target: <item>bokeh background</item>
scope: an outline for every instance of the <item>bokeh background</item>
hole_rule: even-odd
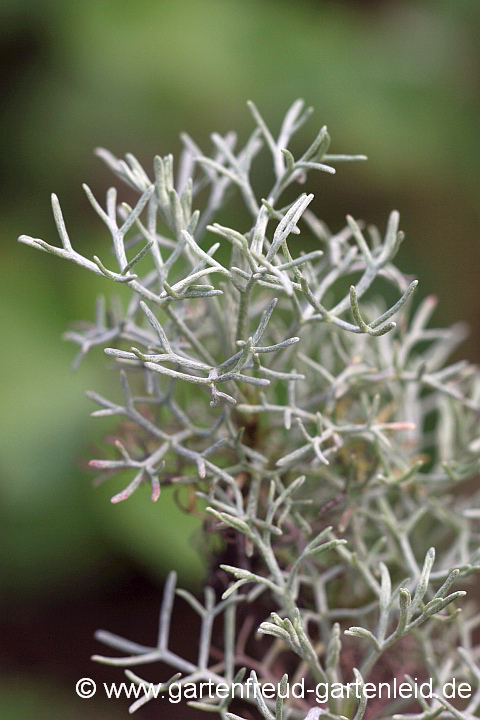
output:
[[[111,180],[107,170],[91,152],[102,144],[118,155],[131,151],[150,168],[153,154],[180,153],[179,131],[186,130],[207,150],[211,131],[237,130],[242,141],[253,127],[244,101],[251,97],[275,129],[294,98],[302,97],[317,110],[298,142],[305,141],[324,123],[330,128],[333,151],[367,153],[369,163],[340,166],[337,176],[310,176],[315,211],[334,229],[340,229],[347,212],[384,227],[389,210],[398,208],[407,237],[399,257],[400,267],[420,277],[419,297],[435,292],[442,299],[434,319],[438,324],[467,319],[472,331],[461,352],[473,361],[480,360],[479,316],[480,64],[480,3],[476,0],[384,1],[254,0],[85,0],[81,2],[2,0],[0,7],[1,268],[0,447],[2,645],[0,652],[3,667],[2,718],[77,719],[125,717],[127,701],[78,700],[73,685],[82,676],[118,681],[119,673],[92,666],[88,656],[99,649],[91,634],[100,626],[147,643],[153,640],[162,578],[173,565],[178,568],[182,584],[198,589],[205,571],[199,539],[199,520],[182,515],[166,492],[156,507],[141,493],[119,506],[109,505],[115,482],[94,491],[83,467],[108,427],[90,418],[91,405],[83,390],[114,388],[115,379],[104,371],[100,352],[88,358],[75,375],[70,371],[75,348],[61,341],[61,333],[75,320],[92,317],[94,294],[108,291],[107,283],[77,268],[14,242],[21,232],[56,241],[48,194],[58,192],[74,245],[89,257],[107,240],[81,189],[81,181],[103,194]],[[188,622],[178,622],[178,643],[188,642]],[[259,168],[260,180],[269,172],[265,154]],[[160,708],[151,708],[138,717],[159,717]]]

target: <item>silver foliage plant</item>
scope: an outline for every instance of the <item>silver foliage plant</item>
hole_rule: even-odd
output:
[[[373,709],[375,715],[402,719],[471,718],[480,710],[480,647],[475,647],[474,632],[480,623],[477,603],[463,599],[466,578],[479,569],[479,492],[464,483],[480,469],[480,378],[469,362],[445,363],[464,336],[463,325],[442,329],[427,327],[436,299],[428,296],[412,314],[409,299],[417,285],[393,264],[403,238],[396,210],[388,218],[385,233],[347,215],[347,226],[334,234],[311,210],[312,194],[292,194],[311,172],[334,173],[337,164],[366,158],[329,153],[330,137],[324,126],[299,158],[288,150],[289,141],[312,114],[300,99],[289,108],[276,139],[253,103],[248,103],[256,128],[240,150],[234,133],[212,135],[213,153],[207,157],[187,134],[175,181],[172,155],[155,158],[152,177],[130,153],[120,160],[104,149],[96,151],[118,178],[140,197],[133,208],[119,201],[116,187],[108,190],[104,207],[84,185],[88,199],[112,237],[113,260],[105,249],[91,260],[73,249],[56,195],[52,196],[53,213],[62,248],[25,235],[19,241],[78,264],[106,280],[129,286],[129,302],[97,300],[96,322],[66,335],[81,347],[75,364],[94,346],[101,346],[119,368],[124,399],[116,402],[92,391],[89,396],[99,407],[92,416],[126,418],[135,431],[116,441],[117,458],[91,460],[103,479],[128,472],[129,483],[111,502],[124,501],[141,486],[150,485],[154,502],[164,486],[195,485],[200,505],[210,515],[210,529],[235,536],[239,563],[220,567],[227,582],[222,599],[206,587],[204,603],[177,587],[173,571],[165,586],[157,645],[146,647],[101,630],[98,639],[125,656],[94,656],[96,661],[122,667],[133,682],[144,682],[130,668],[156,661],[168,664],[176,674],[158,688],[206,680],[228,684],[228,698],[196,700],[190,704],[233,720],[240,717],[229,709],[246,681],[280,683],[276,700],[250,696],[253,712],[268,720],[311,717],[362,719],[368,705],[364,695],[316,706],[315,697],[282,698],[287,682],[304,678],[310,689],[318,683],[362,683],[381,678],[385,667],[413,684],[412,674],[433,678],[435,697],[418,705],[398,698]],[[176,594],[193,607],[201,622],[196,663],[185,659],[169,648],[170,620]],[[251,182],[251,164],[264,145],[273,158],[273,183],[266,199],[260,199]],[[234,190],[251,216],[245,227],[232,229],[213,221]],[[441,686],[453,676],[471,682],[474,694],[461,710],[442,697]],[[399,299],[388,307],[378,292],[387,287]],[[132,712],[153,698],[147,691],[131,707]],[[309,252],[302,250],[302,237],[309,240]]]

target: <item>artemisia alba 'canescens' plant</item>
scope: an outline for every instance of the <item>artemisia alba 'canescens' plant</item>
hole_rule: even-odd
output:
[[[440,329],[427,327],[436,302],[429,296],[412,312],[410,298],[417,285],[393,264],[403,237],[396,210],[390,214],[383,232],[347,215],[346,227],[334,233],[311,211],[312,194],[298,193],[298,186],[307,187],[310,172],[333,173],[341,163],[366,158],[329,153],[330,137],[324,126],[307,149],[296,158],[288,149],[291,138],[312,114],[299,99],[289,108],[276,139],[253,103],[248,103],[256,128],[240,150],[234,133],[212,135],[213,154],[207,157],[187,134],[175,179],[173,156],[157,157],[150,175],[130,153],[120,160],[104,149],[96,151],[121,182],[140,196],[133,208],[119,201],[116,187],[109,188],[104,205],[84,186],[87,197],[111,236],[112,257],[106,247],[90,259],[73,249],[56,195],[52,197],[53,212],[62,247],[23,235],[22,243],[77,263],[106,281],[126,284],[131,292],[127,304],[98,299],[95,322],[66,336],[81,347],[75,364],[93,347],[101,345],[118,366],[124,399],[117,403],[94,391],[88,395],[99,407],[92,415],[125,417],[147,441],[142,446],[119,431],[115,458],[90,461],[106,478],[122,472],[129,484],[111,500],[120,502],[145,485],[156,502],[164,486],[192,485],[211,519],[206,530],[228,529],[235,538],[237,563],[217,569],[225,580],[223,597],[206,587],[204,604],[185,591],[176,590],[173,571],[166,582],[157,644],[150,648],[102,631],[97,638],[126,657],[95,656],[94,660],[125,668],[131,681],[143,682],[131,669],[156,660],[168,664],[176,674],[163,684],[209,680],[232,688],[228,698],[191,702],[224,718],[238,718],[231,709],[272,719],[304,718],[312,706],[328,717],[361,720],[368,706],[365,698],[333,699],[321,706],[308,694],[302,699],[249,698],[255,709],[237,704],[238,686],[249,681],[285,683],[303,678],[307,689],[321,683],[359,683],[405,676],[432,677],[437,696],[416,706],[400,698],[372,707],[375,716],[470,719],[480,709],[480,650],[472,640],[480,619],[477,603],[462,592],[479,563],[480,493],[464,485],[480,468],[480,383],[478,371],[467,362],[446,363],[465,333],[462,326]],[[170,617],[176,592],[200,617],[197,661],[191,662],[169,649]],[[264,145],[273,158],[273,186],[264,200],[251,187],[251,165]],[[460,711],[439,694],[442,684],[454,676],[472,683],[473,695]],[[240,227],[225,227],[214,221],[229,197],[246,207],[250,219]],[[387,306],[378,291],[388,285],[395,304]],[[147,693],[133,704],[132,711],[151,699]]]

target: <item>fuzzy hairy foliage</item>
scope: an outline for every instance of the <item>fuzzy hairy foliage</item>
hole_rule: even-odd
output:
[[[115,402],[93,391],[89,397],[100,406],[92,415],[126,417],[135,431],[117,437],[117,458],[91,460],[103,479],[129,471],[129,485],[111,500],[120,502],[148,483],[155,502],[166,485],[193,485],[210,518],[206,531],[226,529],[236,540],[236,564],[220,566],[225,591],[221,600],[207,587],[204,604],[183,590],[176,591],[200,616],[197,662],[190,662],[169,649],[170,620],[175,593],[175,574],[171,573],[165,589],[157,645],[149,648],[102,631],[97,638],[126,657],[96,656],[95,660],[126,668],[161,660],[178,672],[166,683],[210,680],[232,688],[228,698],[190,703],[226,718],[238,718],[229,710],[248,670],[259,683],[306,679],[308,688],[324,682],[348,683],[432,676],[437,694],[429,703],[398,699],[372,709],[376,716],[470,718],[480,709],[480,651],[472,637],[480,621],[477,604],[462,599],[466,578],[479,569],[479,492],[464,483],[480,469],[480,377],[468,362],[446,363],[465,333],[461,324],[445,330],[427,327],[436,302],[430,296],[411,313],[409,301],[417,283],[393,265],[402,238],[397,211],[390,213],[384,233],[347,215],[347,227],[333,233],[309,208],[313,194],[294,195],[296,186],[307,182],[309,172],[334,173],[338,163],[366,158],[329,153],[330,138],[324,126],[298,159],[286,147],[311,114],[298,100],[288,110],[276,139],[253,104],[248,103],[256,128],[240,150],[234,133],[212,135],[213,155],[205,156],[192,139],[183,134],[184,149],[175,182],[172,156],[155,157],[153,178],[130,153],[122,161],[104,149],[96,151],[121,181],[140,196],[134,208],[119,202],[116,188],[108,189],[105,208],[85,185],[86,195],[111,235],[114,261],[85,258],[72,247],[56,195],[51,201],[62,248],[24,235],[19,241],[77,263],[109,281],[126,284],[131,292],[128,303],[97,301],[96,322],[66,335],[81,347],[76,363],[93,347],[101,345],[119,368],[124,400]],[[266,720],[288,718],[318,717],[314,696],[301,699],[250,699]],[[273,184],[265,199],[259,199],[250,182],[252,161],[265,146],[273,159]],[[320,707],[327,718],[362,718],[368,706],[364,697],[331,700]],[[437,693],[451,676],[468,680],[476,691],[461,711]],[[251,218],[244,227],[232,229],[213,222],[231,195],[243,202]],[[379,294],[382,289],[398,299],[390,307]],[[133,704],[132,711],[152,698],[148,692]],[[139,684],[142,680],[127,668],[127,676]]]

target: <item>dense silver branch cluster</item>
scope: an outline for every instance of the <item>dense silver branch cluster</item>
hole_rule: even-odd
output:
[[[88,199],[111,235],[116,267],[107,268],[105,254],[88,259],[73,249],[56,195],[51,201],[62,248],[25,235],[20,242],[73,261],[110,281],[127,284],[132,293],[127,305],[98,299],[95,322],[65,335],[80,346],[76,366],[93,346],[102,346],[119,367],[124,399],[116,403],[93,391],[88,396],[101,407],[92,415],[125,417],[148,441],[141,444],[129,436],[116,439],[117,458],[91,460],[91,466],[104,471],[101,480],[129,470],[130,484],[111,501],[122,501],[148,481],[155,501],[164,485],[196,484],[199,498],[218,527],[229,527],[243,539],[248,564],[221,567],[233,580],[219,603],[207,588],[204,606],[185,591],[176,591],[201,617],[197,664],[185,660],[167,648],[175,586],[173,574],[166,585],[158,644],[150,649],[102,631],[98,639],[128,654],[125,658],[95,658],[122,667],[162,660],[180,673],[165,684],[209,679],[233,687],[228,700],[193,704],[233,720],[229,707],[248,668],[258,682],[288,680],[276,675],[280,656],[288,653],[294,677],[306,677],[309,683],[366,681],[378,671],[378,660],[408,636],[416,644],[419,672],[427,671],[435,681],[437,696],[416,715],[402,715],[411,705],[399,699],[382,709],[383,715],[424,720],[438,716],[468,719],[480,708],[480,653],[472,638],[480,620],[473,603],[458,603],[464,592],[450,588],[458,580],[479,569],[479,492],[464,492],[462,483],[480,470],[480,376],[468,362],[446,363],[464,336],[464,328],[432,329],[427,326],[436,301],[429,296],[410,314],[407,303],[418,283],[399,271],[393,262],[403,239],[397,211],[390,214],[384,234],[347,215],[347,226],[335,234],[310,210],[311,193],[283,200],[313,170],[334,174],[336,163],[366,158],[329,153],[330,138],[324,126],[297,160],[287,146],[312,113],[299,100],[289,108],[276,140],[253,103],[249,104],[256,128],[240,152],[234,134],[212,135],[213,155],[207,157],[187,134],[175,182],[172,156],[155,158],[153,178],[130,153],[121,161],[104,149],[97,152],[119,179],[140,195],[135,207],[119,203],[115,187],[108,190],[105,209],[84,185]],[[237,606],[251,603],[267,592],[275,611],[256,628],[274,641],[260,663],[245,652],[245,632],[235,630]],[[240,231],[214,223],[215,215],[236,187],[251,218]],[[264,145],[273,158],[273,185],[264,200],[258,197],[250,181],[251,164]],[[309,702],[278,698],[276,702],[259,699],[258,711],[266,720],[305,717]],[[476,690],[466,709],[460,711],[439,694],[440,685],[451,675],[469,679]],[[363,717],[367,703],[362,696],[354,705],[333,699],[322,711],[328,718]],[[212,654],[213,621],[223,622],[224,645],[220,659]],[[398,298],[390,307],[377,295],[377,280]],[[297,236],[302,231],[312,249],[305,251]],[[192,208],[195,200],[203,201],[203,211]],[[343,645],[355,662],[344,660]],[[132,710],[151,698],[145,695]]]

